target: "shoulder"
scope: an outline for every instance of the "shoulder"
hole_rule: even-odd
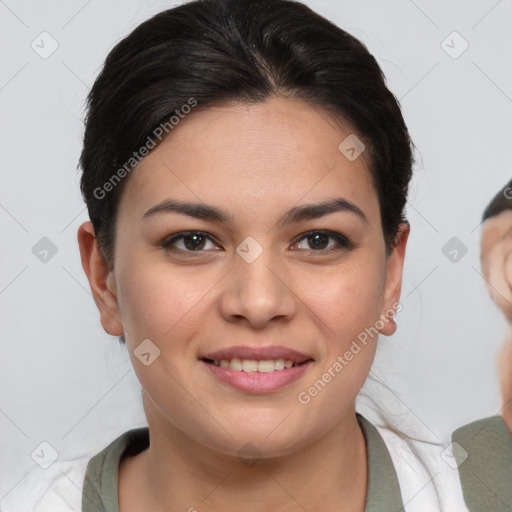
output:
[[[123,453],[141,450],[149,444],[149,433],[147,428],[140,428],[131,430],[123,433],[97,454],[92,457],[86,456],[64,461],[55,461],[47,470],[37,466],[28,472],[26,476],[12,489],[4,497],[0,502],[0,512],[82,512],[83,495],[85,497],[84,506],[94,510],[99,510],[97,503],[114,503],[117,495],[117,477],[119,461]]]
[[[480,419],[463,426],[457,429],[453,432],[452,437],[455,442],[463,443],[470,448],[478,446],[485,447],[501,448],[505,450],[512,450],[512,437],[504,421],[501,416],[491,416],[491,417]]]
[[[469,512],[465,504],[454,458],[451,444],[448,438],[435,443],[426,441],[429,436],[425,435],[425,440],[412,438],[393,428],[376,426],[387,447],[396,471],[406,512],[418,510],[461,512]]]
[[[509,510],[512,503],[512,436],[501,416],[493,416],[472,422],[455,430],[452,435],[455,457],[457,461],[460,479],[466,501],[474,512],[486,510]]]
[[[141,428],[133,429],[124,433],[113,441],[100,452],[90,459],[87,468],[83,484],[84,504],[84,508],[88,510],[96,510],[100,509],[105,511],[118,510],[118,496],[117,498],[119,465],[121,459],[125,455],[138,453],[148,447],[149,443],[149,430],[146,426]]]
[[[45,469],[38,467],[32,469],[27,474],[0,502],[0,512],[81,512],[82,487],[88,462],[87,456],[67,461],[56,461],[49,468]]]

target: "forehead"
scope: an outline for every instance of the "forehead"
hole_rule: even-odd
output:
[[[224,105],[199,109],[182,119],[167,138],[142,161],[133,172],[122,198],[125,202],[155,202],[171,196],[251,208],[271,202],[277,207],[284,202],[311,202],[327,196],[343,196],[355,202],[379,204],[367,164],[368,155],[365,149],[358,158],[350,159],[338,148],[348,136],[350,141],[357,137],[350,125],[344,124],[322,109],[313,107],[298,99],[273,98],[261,103]],[[367,208],[375,208],[375,204],[367,204]]]

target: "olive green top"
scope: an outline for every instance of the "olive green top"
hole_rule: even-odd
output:
[[[120,460],[127,455],[133,455],[142,451],[149,446],[149,428],[139,428],[124,433],[89,461],[84,481],[82,499],[82,512],[119,512],[118,497],[118,471]],[[368,458],[368,480],[365,512],[394,512],[403,511],[403,505],[397,475],[385,443],[376,428],[361,415],[357,414],[357,418],[363,432],[366,442]]]
[[[501,416],[494,416],[473,422],[458,429],[452,434],[453,450],[458,467],[464,498],[469,509],[473,512],[512,512],[512,437]]]

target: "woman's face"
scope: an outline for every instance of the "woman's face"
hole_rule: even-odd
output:
[[[227,454],[235,454],[250,441],[264,457],[291,453],[320,437],[353,412],[353,402],[369,372],[376,346],[375,325],[386,334],[393,333],[393,324],[379,319],[398,301],[407,230],[390,257],[386,258],[378,200],[363,156],[353,159],[350,149],[344,155],[338,147],[352,131],[335,123],[326,113],[297,100],[272,98],[263,103],[217,107],[189,114],[159,147],[142,160],[130,177],[119,203],[114,268],[107,281],[115,301],[102,312],[102,323],[112,335],[124,333],[133,365],[144,390],[146,411],[150,427],[177,429],[205,446]],[[258,367],[251,359],[275,360],[261,364],[262,373],[243,372],[206,362],[203,357],[224,349],[229,360],[235,346],[257,350],[246,353],[245,368]],[[275,346],[300,352],[308,362],[297,367],[280,369],[291,356],[283,352],[267,354],[257,351]],[[160,206],[173,202],[195,204],[196,216]],[[112,328],[111,318],[117,318],[123,329]],[[338,200],[338,206],[311,208]]]
[[[488,290],[492,298],[500,308],[504,314],[508,322],[512,324],[512,210],[508,209],[499,214],[488,219],[484,222],[482,227],[481,248],[481,264],[483,273],[486,280]]]

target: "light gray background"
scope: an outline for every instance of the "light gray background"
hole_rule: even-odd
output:
[[[126,353],[116,339],[104,333],[80,263],[75,231],[88,218],[79,191],[77,167],[83,128],[83,102],[110,48],[144,19],[176,3],[132,0],[116,1],[94,0],[42,1],[0,0],[0,66],[1,149],[0,226],[2,238],[0,256],[0,315],[1,337],[0,370],[0,497],[9,492],[35,463],[30,454],[43,440],[53,445],[60,459],[96,453],[121,432],[144,423],[139,389]],[[373,373],[391,389],[375,386],[376,398],[393,411],[403,413],[395,421],[413,417],[439,438],[463,423],[498,412],[500,401],[494,361],[505,334],[505,323],[487,295],[479,269],[479,218],[488,201],[511,176],[512,166],[512,4],[511,0],[451,1],[404,0],[384,1],[311,0],[304,2],[363,41],[381,64],[390,88],[401,101],[404,116],[419,153],[407,211],[413,228],[408,248],[398,333],[392,338],[383,337]],[[469,43],[469,48],[455,60],[440,45],[455,30]],[[45,60],[30,45],[45,30],[58,42],[58,49]],[[42,237],[48,237],[59,250],[44,264],[31,250]],[[454,236],[469,249],[456,263],[449,260],[441,249]],[[454,52],[461,49],[462,40],[448,41]]]

